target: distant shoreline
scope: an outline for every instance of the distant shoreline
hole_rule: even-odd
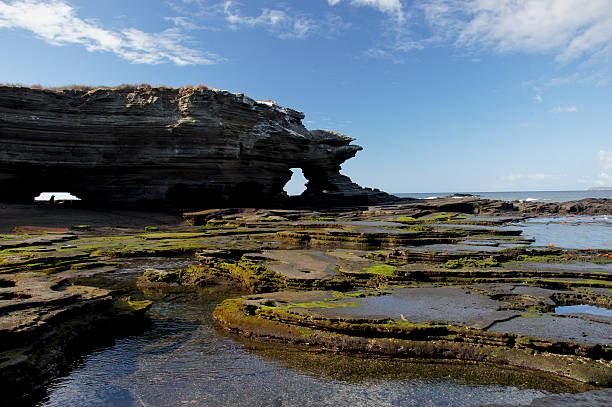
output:
[[[575,201],[588,198],[603,198],[612,199],[612,189],[608,190],[591,190],[569,191],[515,191],[493,192],[461,191],[438,192],[430,193],[393,193],[399,197],[410,197],[420,199],[432,199],[438,197],[442,197],[451,196],[455,194],[470,194],[485,199],[508,201],[541,202],[562,202]]]
[[[612,187],[590,187],[592,188],[588,188],[587,191],[612,191]]]

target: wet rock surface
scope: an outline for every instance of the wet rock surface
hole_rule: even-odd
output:
[[[558,214],[581,215],[607,215],[612,213],[612,200],[603,198],[588,198],[580,200],[558,203],[528,202],[523,202],[516,205],[517,209],[518,210],[524,213],[547,213]]]
[[[183,216],[155,214],[132,216],[122,212],[80,210],[76,208],[33,207],[45,227],[63,229],[71,233],[51,234],[36,226],[30,218],[22,223],[10,214],[25,212],[24,207],[7,205],[0,228],[8,232],[0,236],[0,320],[6,352],[21,356],[0,367],[1,376],[13,374],[10,366],[33,362],[28,351],[14,353],[21,334],[27,336],[31,347],[48,333],[58,331],[67,326],[98,326],[124,319],[121,315],[142,316],[151,293],[186,289],[195,286],[236,285],[254,294],[226,300],[213,313],[219,327],[257,341],[292,343],[323,349],[399,357],[465,361],[529,369],[600,386],[609,386],[612,376],[610,318],[582,313],[555,314],[556,307],[586,304],[612,310],[610,258],[607,249],[565,249],[534,245],[516,223],[524,218],[513,216],[486,216],[474,213],[473,199],[468,197],[447,202],[420,202],[327,210],[231,209],[209,210]],[[122,301],[130,308],[125,312],[115,309],[123,295],[112,288],[130,270],[144,270],[138,281],[140,296]],[[24,370],[18,381],[37,376],[29,370]],[[12,232],[25,225],[32,226],[25,235]],[[43,357],[39,370],[54,364]],[[440,211],[440,207],[465,209],[461,211]],[[93,315],[100,318],[95,324],[88,319]],[[59,370],[48,368],[48,376]],[[83,223],[89,228],[72,228]]]
[[[551,395],[534,399],[530,404],[487,404],[486,407],[504,407],[515,406],[546,407],[580,407],[603,406],[609,405],[610,401],[612,398],[612,389],[607,389],[603,390],[594,390],[576,394],[571,394],[567,393],[556,395]]]
[[[20,399],[41,391],[47,382],[61,373],[81,352],[107,342],[118,336],[136,332],[144,326],[143,314],[151,303],[134,301],[129,298],[114,298],[110,290],[95,287],[72,284],[63,276],[50,276],[38,273],[23,272],[15,274],[0,273],[0,373],[5,400]]]

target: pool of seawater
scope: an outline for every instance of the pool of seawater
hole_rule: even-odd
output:
[[[588,305],[573,305],[571,306],[560,306],[555,308],[555,313],[560,314],[588,314],[600,316],[604,316],[612,318],[612,310],[607,309],[605,308]]]
[[[88,355],[75,365],[69,374],[54,381],[48,390],[48,395],[38,406],[116,406],[307,406],[401,406],[474,406],[486,404],[519,405],[551,393],[585,390],[581,385],[536,373],[470,364],[430,363],[313,351],[312,349],[281,344],[257,344],[215,329],[211,315],[215,306],[224,299],[241,293],[217,287],[172,293],[149,291],[146,295],[156,302],[150,311],[152,328],[140,335],[119,339],[111,346],[100,349]]]
[[[612,216],[596,216],[592,217],[578,216],[570,216],[568,217],[547,217],[533,218],[518,224],[526,238],[531,238],[535,239],[534,245],[543,246],[547,246],[551,244],[556,247],[582,249],[590,248],[595,249],[610,249],[612,252]]]

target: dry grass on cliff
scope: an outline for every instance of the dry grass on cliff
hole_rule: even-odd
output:
[[[178,89],[174,87],[166,85],[161,85],[153,86],[149,83],[133,84],[123,84],[116,86],[97,86],[74,84],[56,87],[52,86],[45,86],[38,84],[30,85],[30,86],[19,83],[0,83],[0,87],[14,87],[18,88],[41,89],[55,91],[88,91],[96,89],[126,90],[147,89],[151,89],[155,88],[160,89]],[[183,86],[179,88],[211,90],[217,90],[217,89],[203,84],[198,84],[197,86],[189,85]]]

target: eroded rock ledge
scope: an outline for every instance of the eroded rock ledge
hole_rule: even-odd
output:
[[[291,168],[301,168],[308,182],[306,191],[299,200],[302,204],[352,205],[386,202],[396,198],[382,192],[361,187],[339,172],[342,163],[356,154],[362,147],[350,144],[353,138],[327,130],[308,131],[302,123],[303,113],[268,102],[258,102],[244,95],[205,88],[156,88],[142,87],[50,90],[19,87],[0,87],[0,188],[5,202],[29,202],[42,191],[69,191],[87,202],[128,206],[200,207],[263,205],[280,205],[288,199],[282,188],[292,176]]]

